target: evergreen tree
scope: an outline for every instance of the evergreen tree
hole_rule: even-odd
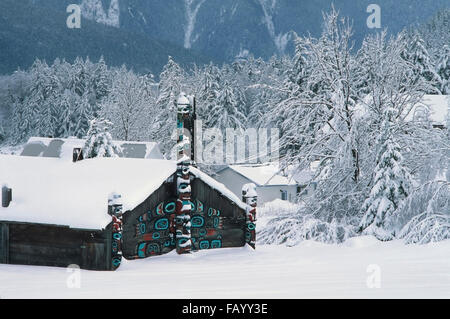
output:
[[[84,158],[109,157],[117,157],[121,151],[119,147],[115,145],[109,132],[109,128],[111,127],[112,123],[104,119],[100,118],[91,120],[89,130],[87,134],[86,141],[83,148],[83,152]]]
[[[405,49],[402,53],[402,57],[413,65],[411,77],[412,76],[418,80],[416,81],[423,81],[427,82],[431,84],[429,89],[427,93],[436,93],[436,89],[433,89],[436,85],[437,78],[433,68],[430,55],[426,47],[425,41],[422,38],[419,32],[415,31],[413,35]]]
[[[90,125],[90,121],[94,116],[91,106],[89,103],[88,95],[79,96],[76,93],[74,101],[74,110],[73,114],[74,126],[74,133],[77,137],[81,138],[85,136],[89,129]]]
[[[225,81],[223,85],[220,89],[219,93],[217,97],[217,101],[212,107],[209,111],[209,125],[212,127],[216,127],[220,129],[232,128],[235,129],[243,129],[245,125],[245,115],[238,109],[239,103],[235,93],[229,82]]]
[[[170,56],[168,62],[164,67],[162,73],[160,74],[159,93],[156,103],[156,110],[157,114],[154,118],[154,122],[149,124],[153,126],[151,138],[159,143],[164,154],[169,154],[172,148],[176,143],[172,136],[176,127],[177,108],[175,104],[182,87],[182,82],[185,75],[183,70]]]
[[[71,88],[77,95],[81,97],[85,94],[87,89],[88,77],[85,66],[85,63],[82,58],[77,57],[75,60],[73,67],[73,70],[71,82]]]
[[[298,86],[298,88],[304,88],[307,82],[309,76],[310,68],[307,60],[306,59],[306,48],[304,44],[302,39],[296,36],[295,43],[295,54],[293,60],[293,69],[289,70],[288,75],[290,83],[294,84]],[[296,88],[290,88],[294,90]]]
[[[386,219],[391,218],[397,209],[409,194],[411,185],[409,174],[403,164],[403,158],[400,147],[395,141],[391,128],[391,124],[394,119],[397,111],[393,109],[388,109],[385,113],[385,117],[382,130],[378,142],[381,147],[378,156],[377,165],[374,172],[374,182],[369,196],[362,206],[361,211],[364,215],[361,221],[359,231],[374,235],[381,240],[391,240],[393,235],[391,230],[386,228]]]
[[[436,73],[438,77],[438,87],[441,93],[445,95],[450,95],[450,45],[444,45],[441,50],[440,49],[436,65]]]
[[[76,121],[74,112],[74,108],[75,104],[78,99],[78,96],[75,97],[73,92],[67,89],[61,94],[58,104],[60,111],[59,121],[56,132],[58,137],[62,137],[65,138],[77,135],[76,134],[75,128]]]
[[[103,56],[101,56],[101,57],[95,68],[94,74],[93,85],[93,89],[95,92],[95,96],[97,101],[100,101],[102,98],[107,96],[109,92],[110,85],[111,85],[108,74],[108,69],[104,60]]]
[[[202,86],[199,91],[198,102],[200,110],[199,115],[201,119],[205,121],[205,125],[208,127],[212,126],[210,115],[211,115],[210,111],[214,108],[217,103],[218,96],[220,91],[219,80],[220,82],[220,72],[218,68],[214,65],[210,64],[203,71],[203,77],[201,85]]]

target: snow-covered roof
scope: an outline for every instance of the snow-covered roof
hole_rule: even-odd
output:
[[[0,208],[0,220],[66,225],[76,228],[102,229],[111,221],[111,217],[107,214],[108,197],[113,191],[123,196],[124,211],[134,209],[163,184],[165,180],[176,172],[176,163],[172,161],[116,158],[102,158],[85,160],[75,163],[54,158],[43,158],[6,155],[0,155],[0,185],[7,184],[12,190],[13,200],[8,208]]]
[[[278,165],[272,164],[265,164],[261,165],[232,165],[228,166],[229,168],[248,179],[252,182],[259,186],[264,186],[287,185],[295,185],[297,184],[294,180],[279,174],[279,169]]]
[[[447,115],[450,107],[450,95],[425,95],[422,101],[413,108],[406,118],[406,120],[413,120],[417,118],[422,116],[424,113],[428,113],[431,121],[435,124],[442,125],[446,124]]]
[[[310,170],[305,170],[301,171],[298,171],[294,172],[292,177],[297,183],[301,185],[305,185],[311,182],[311,181],[314,177],[314,172]]]
[[[308,184],[314,179],[315,175],[320,163],[320,161],[314,161],[310,163],[309,168],[300,169],[297,165],[289,165],[287,171],[288,175],[300,185],[306,185]]]
[[[12,189],[12,201],[9,207],[5,208],[0,207],[0,220],[9,221],[65,225],[75,228],[102,229],[111,222],[111,218],[107,213],[108,196],[112,193],[116,193],[122,196],[124,212],[131,210],[138,206],[176,172],[177,165],[175,161],[149,159],[107,158],[86,159],[75,163],[54,158],[7,155],[0,155],[0,186],[5,184]],[[235,195],[223,185],[199,170],[192,167],[192,174],[223,195],[244,210],[247,206]]]
[[[21,154],[23,156],[46,157],[66,159],[72,161],[73,151],[74,148],[83,148],[85,141],[84,139],[70,138],[65,139],[59,138],[31,137],[25,145]],[[162,159],[165,159],[159,148],[159,145],[155,142],[142,142],[120,141],[114,141],[114,143],[122,148],[123,154],[118,155],[128,158]]]

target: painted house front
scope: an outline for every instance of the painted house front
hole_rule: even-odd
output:
[[[7,207],[0,207],[0,263],[52,266],[65,267],[74,264],[83,269],[98,270],[114,270],[120,266],[122,258],[133,260],[163,254],[178,248],[181,243],[176,235],[177,210],[179,206],[177,187],[177,161],[118,158],[102,158],[81,160],[75,163],[55,158],[0,155],[0,184],[12,189],[12,200]],[[190,223],[190,251],[228,247],[240,247],[246,244],[248,222],[246,215],[248,206],[224,186],[194,167],[189,169],[190,193],[188,212]]]

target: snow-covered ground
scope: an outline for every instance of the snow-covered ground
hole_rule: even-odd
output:
[[[127,261],[115,272],[80,271],[79,276],[80,288],[68,288],[68,281],[72,286],[77,283],[78,274],[62,268],[8,265],[0,265],[0,298],[228,298],[446,298],[450,298],[450,241],[419,246],[413,245],[406,246],[400,241],[382,243],[371,237],[352,238],[342,245],[328,245],[306,241],[295,247],[273,246],[258,246],[255,251],[248,247],[205,251],[179,256],[174,252],[166,255],[135,261]]]
[[[22,152],[23,148],[24,145],[12,146],[8,146],[0,145],[0,155],[18,155]]]

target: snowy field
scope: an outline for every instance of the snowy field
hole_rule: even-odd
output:
[[[0,298],[9,298],[279,298],[450,298],[450,241],[419,246],[411,245],[406,246],[399,241],[383,243],[371,237],[352,238],[342,245],[327,245],[314,242],[304,242],[295,247],[273,246],[258,246],[255,252],[249,247],[198,252],[188,255],[178,256],[175,252],[165,255],[143,260],[127,261],[115,272],[95,272],[82,270],[79,274],[80,288],[68,288],[68,282],[73,284],[76,273],[70,273],[68,269],[60,268],[8,265],[0,265]]]

